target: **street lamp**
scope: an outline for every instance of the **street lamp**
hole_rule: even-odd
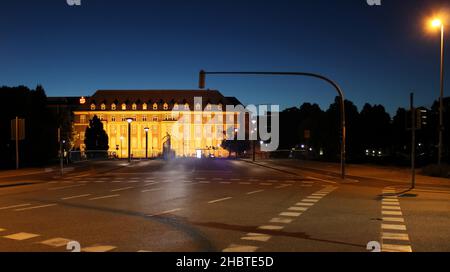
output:
[[[441,39],[440,46],[441,44],[440,65],[440,88],[439,111],[439,134],[438,155],[438,165],[441,165],[443,149],[443,132],[444,128],[443,119],[443,113],[444,81],[444,47],[445,49],[444,40],[444,23],[440,18],[436,18],[431,21],[431,26],[434,28],[440,28],[441,32]]]
[[[257,142],[258,135],[256,134],[256,139],[253,139],[252,152],[253,150],[253,162],[257,161],[256,160],[256,140]],[[253,125],[252,130],[252,135],[253,133],[257,133],[257,128],[255,128],[253,127],[257,124],[257,120],[254,119],[251,121]]]
[[[131,118],[127,118],[128,126],[128,162],[131,162],[131,124],[133,121],[133,119]]]
[[[207,74],[214,75],[258,75],[281,76],[303,76],[316,78],[325,81],[333,86],[338,93],[341,103],[340,107],[341,123],[341,152],[340,156],[341,164],[341,175],[342,179],[345,179],[345,171],[346,149],[346,129],[345,106],[345,101],[344,94],[340,87],[332,80],[324,76],[317,74],[313,73],[295,72],[207,72],[201,69],[199,76],[199,89],[205,89],[206,76]]]
[[[146,137],[145,144],[145,158],[148,159],[148,133],[149,129],[150,128],[146,127],[144,129]]]

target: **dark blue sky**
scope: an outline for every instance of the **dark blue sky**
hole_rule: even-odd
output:
[[[409,93],[414,89],[419,103],[429,107],[439,93],[439,33],[426,33],[423,19],[444,6],[449,1],[417,0],[382,0],[381,8],[367,5],[365,0],[225,0],[82,0],[82,7],[69,7],[64,0],[1,0],[0,7],[0,85],[43,85],[49,96],[74,96],[89,95],[98,89],[196,89],[199,69],[216,70],[302,71],[322,73],[332,78],[342,85],[347,97],[360,107],[366,102],[383,104],[392,113],[400,106],[407,106]],[[334,89],[316,79],[300,78],[231,78],[215,77],[208,80],[208,87],[218,89],[228,96],[236,96],[244,103],[277,103],[284,107],[297,106],[304,102],[316,102],[326,109],[335,97]],[[450,70],[445,79],[450,87]],[[446,59],[450,68],[450,51]]]

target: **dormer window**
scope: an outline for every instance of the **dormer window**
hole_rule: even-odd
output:
[[[142,108],[143,110],[147,110],[148,109],[148,105],[145,103],[143,103]]]
[[[123,109],[121,110],[126,110],[127,108],[125,103],[123,103],[121,107]]]
[[[176,102],[174,105],[174,108],[172,109],[177,110],[179,109],[179,106]]]
[[[95,104],[91,104],[90,108],[91,110],[95,110],[96,109],[96,105]]]
[[[111,110],[115,111],[117,108],[116,104],[113,103],[111,106]]]
[[[101,110],[106,110],[106,106],[103,102],[101,105]]]
[[[168,110],[168,104],[166,103],[164,103],[163,108],[164,110]]]
[[[137,110],[137,106],[134,102],[132,105],[132,110]]]
[[[210,111],[212,110],[212,105],[211,104],[207,104],[207,110]]]
[[[195,110],[201,110],[201,106],[198,102],[195,106]]]
[[[158,107],[157,103],[154,103],[153,106],[153,110],[157,110],[158,108]]]
[[[223,107],[222,103],[221,105],[220,103],[217,107],[219,111],[222,111]]]
[[[185,111],[186,110],[189,110],[189,105],[187,102],[184,106]]]

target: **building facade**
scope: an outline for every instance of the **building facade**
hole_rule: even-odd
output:
[[[164,148],[170,141],[170,148],[176,157],[198,157],[202,156],[227,157],[229,152],[220,147],[226,132],[234,131],[238,126],[240,111],[226,111],[226,106],[236,106],[241,103],[235,98],[223,96],[220,92],[212,90],[100,90],[90,97],[82,97],[79,102],[79,107],[73,111],[75,132],[75,148],[83,153],[86,149],[84,143],[85,133],[90,121],[95,115],[101,120],[109,139],[109,153],[120,158],[128,158],[128,135],[130,135],[130,146],[131,156],[135,158],[151,157],[158,157],[162,155]],[[129,122],[131,130],[128,132]]]

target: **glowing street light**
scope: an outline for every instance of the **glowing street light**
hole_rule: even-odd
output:
[[[438,165],[441,165],[443,146],[443,132],[444,128],[443,121],[443,112],[444,104],[443,106],[444,90],[444,47],[445,49],[444,40],[444,21],[440,18],[436,18],[432,20],[430,24],[432,28],[440,28],[441,32],[441,40],[440,69],[440,88],[439,111],[439,133],[438,156]]]
[[[128,161],[130,164],[131,160],[131,124],[133,121],[133,119],[131,118],[127,118],[128,126]]]

